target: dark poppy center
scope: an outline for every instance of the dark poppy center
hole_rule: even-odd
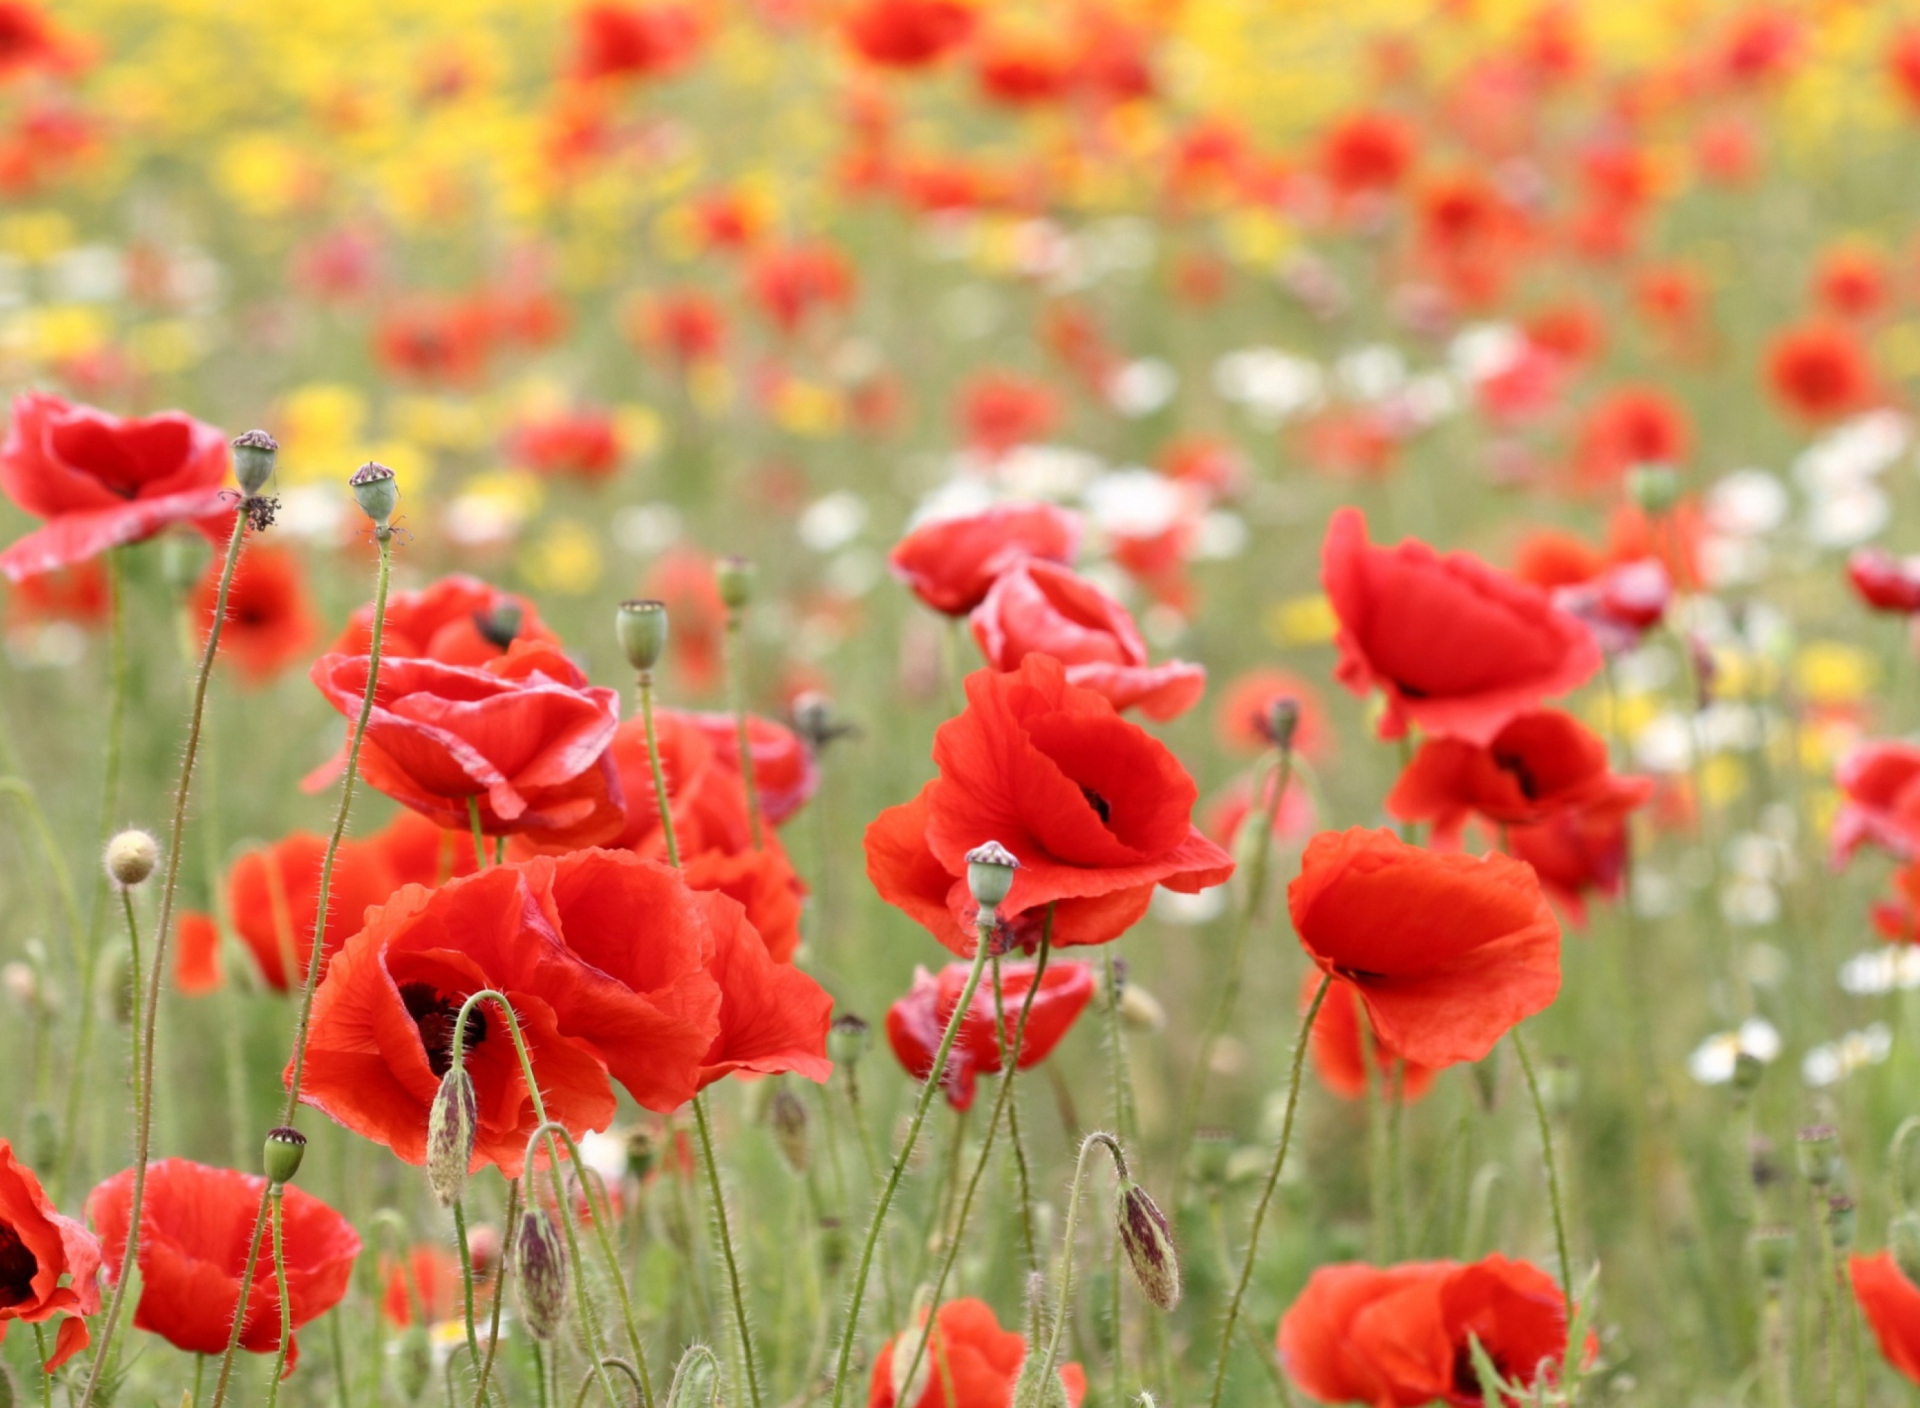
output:
[[[401,986],[400,993],[405,1009],[416,1025],[429,1065],[436,1076],[445,1076],[451,1067],[454,1032],[462,1002],[444,996],[426,982],[409,982]],[[469,1052],[485,1040],[488,1029],[484,1010],[477,1006],[467,1015],[464,1046]]]
[[[1525,759],[1517,755],[1495,752],[1493,756],[1496,766],[1514,778],[1524,797],[1530,801],[1539,799],[1538,784]]]
[[[1111,807],[1107,800],[1096,791],[1082,784],[1080,789],[1084,798],[1092,808],[1096,812],[1103,824],[1109,823],[1111,816]]]
[[[1463,1343],[1455,1348],[1452,1369],[1452,1379],[1455,1393],[1478,1400],[1484,1396],[1483,1388],[1473,1361],[1470,1344]],[[1503,1379],[1511,1378],[1507,1366],[1489,1349],[1486,1354],[1496,1373]]]
[[[0,1223],[0,1310],[21,1305],[34,1299],[32,1283],[38,1269],[37,1259],[25,1245],[13,1227]]]

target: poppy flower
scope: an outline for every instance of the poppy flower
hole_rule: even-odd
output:
[[[394,592],[388,598],[382,645],[383,659],[398,657],[425,658],[451,665],[477,667],[506,653],[515,640],[559,645],[559,638],[546,627],[532,601],[464,574],[450,574],[419,590]],[[358,607],[326,653],[339,655],[366,655],[370,649],[373,606],[370,602]]]
[[[1650,785],[1644,794],[1626,784],[1647,784],[1647,779],[1613,777],[1609,791],[1580,806],[1559,812],[1538,823],[1509,826],[1505,833],[1509,854],[1531,866],[1543,889],[1577,927],[1586,923],[1586,896],[1592,892],[1611,898],[1619,897],[1625,882],[1628,844],[1627,815],[1652,793]]]
[[[1006,22],[990,26],[973,44],[974,74],[979,93],[986,101],[1011,108],[1029,108],[1060,101],[1071,92],[1076,74],[1076,53],[1067,36],[1053,29],[1030,23]]]
[[[854,275],[844,256],[831,244],[817,242],[764,249],[755,255],[748,271],[749,291],[764,316],[784,335],[793,336],[817,314],[847,307],[854,295]]]
[[[1872,610],[1910,615],[1920,609],[1920,558],[1897,558],[1883,549],[1863,547],[1850,555],[1846,568],[1847,577],[1857,596]]]
[[[1027,1348],[1025,1337],[1018,1332],[1002,1330],[991,1307],[976,1298],[959,1298],[940,1305],[916,1376],[924,1385],[909,1408],[1005,1408],[1011,1401]],[[920,1339],[919,1331],[908,1331],[884,1344],[873,1362],[868,1408],[895,1408],[908,1386],[896,1382],[896,1375],[905,1376]],[[1079,1408],[1087,1392],[1085,1375],[1078,1363],[1067,1363],[1059,1369],[1060,1386],[1067,1408]]]
[[[1849,1258],[1848,1270],[1854,1296],[1887,1362],[1910,1381],[1920,1385],[1920,1290],[1901,1271],[1891,1251],[1869,1256],[1855,1254]]]
[[[1334,124],[1321,139],[1319,158],[1321,171],[1330,188],[1341,197],[1393,189],[1405,179],[1417,156],[1418,140],[1411,124],[1393,113],[1360,111]]]
[[[1600,653],[1585,627],[1554,607],[1545,594],[1466,553],[1440,554],[1415,539],[1390,549],[1368,544],[1364,515],[1351,508],[1336,513],[1323,546],[1323,581],[1339,624],[1337,678],[1357,695],[1381,687],[1388,705],[1379,726],[1382,737],[1401,737],[1411,722],[1427,732],[1486,744],[1510,718],[1585,682],[1600,666]]]
[[[514,428],[507,438],[505,450],[510,461],[547,477],[570,477],[590,484],[607,479],[619,467],[621,450],[613,416],[605,411],[583,410],[525,421]]]
[[[232,513],[222,493],[229,461],[229,448],[221,431],[176,411],[145,418],[122,418],[41,392],[15,396],[6,437],[0,444],[0,490],[21,510],[48,521],[0,553],[0,573],[13,581],[80,563],[116,546],[145,539],[176,522],[211,523]]]
[[[1910,863],[1897,870],[1891,878],[1897,895],[1894,899],[1875,901],[1870,910],[1870,917],[1875,929],[1889,942],[1920,943],[1920,865]]]
[[[1579,482],[1587,488],[1610,488],[1619,483],[1628,472],[1643,465],[1682,465],[1691,455],[1693,436],[1692,425],[1683,407],[1662,389],[1629,385],[1616,390],[1589,408],[1580,425],[1573,457]]]
[[[454,667],[415,657],[384,660],[360,758],[360,775],[370,785],[453,831],[469,824],[469,806],[477,809],[480,829],[487,835],[566,829],[578,836],[592,831],[595,820],[606,836],[619,831],[623,815],[618,776],[606,751],[620,720],[617,691],[594,687],[556,647],[516,640],[508,653],[477,668]],[[316,661],[309,675],[331,704],[349,719],[357,717],[365,689],[369,658],[329,654]]]
[[[1532,825],[1564,812],[1608,805],[1629,808],[1643,803],[1653,790],[1650,779],[1616,776],[1610,772],[1607,744],[1571,716],[1555,709],[1515,716],[1484,747],[1453,738],[1425,739],[1385,800],[1386,811],[1400,820],[1431,823],[1433,844],[1444,849],[1457,845],[1466,819],[1474,813],[1500,825]]]
[[[31,68],[59,69],[73,67],[77,58],[71,43],[57,32],[41,10],[23,0],[0,0],[0,80],[10,79]]]
[[[1000,671],[1014,670],[1035,653],[1050,656],[1065,665],[1067,681],[1103,695],[1119,710],[1135,708],[1157,722],[1174,718],[1197,704],[1205,688],[1205,668],[1179,660],[1150,667],[1144,641],[1126,608],[1067,567],[1030,558],[1003,571],[969,619],[972,633],[989,665]]]
[[[1068,566],[1078,551],[1082,520],[1073,512],[1042,503],[1012,503],[993,506],[975,513],[931,520],[904,536],[888,556],[891,572],[933,610],[952,616],[968,614],[983,601],[997,577],[1028,557]]]
[[[260,685],[307,656],[317,629],[299,559],[283,548],[257,546],[240,558],[229,590],[226,621],[221,634],[220,651],[250,683]],[[223,564],[213,560],[195,588],[191,606],[199,619],[202,640],[210,632]]]
[[[1215,733],[1222,745],[1237,754],[1256,755],[1274,746],[1270,725],[1273,704],[1282,700],[1291,701],[1297,711],[1290,746],[1301,755],[1315,759],[1324,758],[1331,750],[1333,735],[1317,691],[1308,682],[1284,670],[1262,666],[1243,673],[1228,684],[1215,711]]]
[[[98,1240],[78,1222],[61,1215],[46,1196],[36,1174],[16,1159],[10,1142],[0,1138],[0,1340],[15,1320],[36,1325],[63,1315],[46,1368],[50,1373],[90,1342],[85,1318],[100,1309],[98,1274],[103,1255]]]
[[[1383,1048],[1406,1060],[1435,1068],[1483,1058],[1509,1029],[1551,1004],[1560,987],[1559,929],[1531,867],[1497,853],[1478,859],[1459,853],[1440,853],[1409,845],[1386,830],[1355,829],[1320,834],[1306,847],[1299,876],[1288,887],[1289,910],[1302,946],[1324,975],[1348,983],[1358,993]]]
[[[1551,598],[1555,608],[1584,623],[1593,634],[1596,643],[1607,655],[1617,655],[1638,645],[1646,632],[1663,619],[1672,600],[1673,584],[1667,569],[1660,560],[1651,557],[1610,565],[1589,581],[1555,590]]]
[[[1843,797],[1829,835],[1830,858],[1836,867],[1845,862],[1862,844],[1874,843],[1904,860],[1920,855],[1920,747],[1900,741],[1872,741],[1857,748],[1840,763],[1835,780]]]
[[[630,340],[672,360],[682,369],[716,359],[724,348],[726,329],[724,316],[718,305],[708,296],[695,290],[665,291],[629,309],[624,325]]]
[[[762,849],[747,848],[733,852],[711,849],[682,857],[682,871],[691,889],[720,893],[740,904],[772,961],[789,963],[800,943],[800,923],[806,888],[776,838],[766,837]]]
[[[1812,278],[1812,293],[1825,312],[1841,318],[1866,319],[1884,311],[1892,298],[1892,275],[1885,257],[1870,245],[1842,244],[1824,251],[1817,262]]]
[[[967,708],[936,731],[933,753],[940,773],[912,802],[884,811],[866,831],[867,870],[877,890],[963,958],[973,955],[975,908],[966,885],[966,851],[996,839],[1020,860],[1009,896],[998,909],[1006,942],[1032,947],[1051,909],[1054,946],[1100,943],[1116,938],[1143,915],[1156,885],[1189,894],[1225,882],[1233,860],[1192,826],[1197,787],[1173,754],[1144,730],[1122,719],[1105,696],[1069,683],[1063,665],[1047,655],[1030,655],[1011,673],[977,672],[966,679]]]
[[[1477,1339],[1502,1378],[1526,1388],[1555,1378],[1568,1349],[1565,1300],[1555,1281],[1535,1265],[1494,1254],[1476,1263],[1419,1262],[1379,1268],[1356,1262],[1318,1268],[1282,1319],[1277,1338],[1282,1367],[1302,1390],[1320,1402],[1372,1404],[1408,1408],[1438,1400],[1462,1408],[1478,1408],[1486,1400],[1472,1359],[1471,1341]]]
[[[218,990],[224,981],[219,949],[220,941],[219,930],[212,915],[191,910],[181,914],[175,926],[175,952],[174,985],[181,993],[199,995]]]
[[[696,895],[672,869],[624,853],[588,850],[497,866],[431,890],[410,885],[380,907],[334,957],[315,998],[302,1100],[413,1165],[424,1162],[428,1112],[451,1060],[454,1022],[466,997],[484,987],[505,992],[519,1019],[550,1116],[574,1133],[605,1128],[618,1109],[611,1082],[617,1080],[642,1106],[661,1112],[675,1110],[699,1089],[701,1066],[720,1035],[721,990],[707,969],[718,947],[709,896]],[[478,1100],[473,1170],[495,1163],[510,1177],[521,1171],[525,1141],[537,1124],[518,1060],[497,1011],[481,1006],[469,1018],[463,1050]]]
[[[1819,425],[1865,408],[1875,397],[1875,373],[1857,334],[1843,325],[1814,321],[1792,327],[1775,336],[1766,353],[1766,374],[1769,388],[1785,410],[1802,421]]]
[[[191,1353],[218,1355],[225,1350],[236,1310],[253,1226],[267,1182],[260,1176],[169,1157],[148,1165],[137,1255],[140,1289],[133,1325]],[[330,1310],[344,1297],[361,1241],[351,1224],[330,1206],[296,1185],[287,1185],[280,1206],[291,1326],[296,1330]],[[86,1215],[100,1235],[110,1275],[116,1274],[126,1251],[135,1171],[129,1168],[100,1183],[87,1197]],[[273,1257],[259,1257],[250,1286],[239,1345],[252,1353],[274,1353],[280,1348],[282,1309]],[[298,1343],[289,1346],[287,1369],[298,1361]]]
[[[575,45],[570,67],[571,76],[584,82],[665,78],[685,67],[695,56],[705,33],[698,9],[690,5],[663,3],[640,5],[596,3],[582,6],[574,15]]]
[[[695,891],[695,898],[704,912],[712,938],[706,953],[707,970],[721,997],[717,1018],[719,1030],[699,1063],[698,1084],[701,1089],[733,1073],[760,1075],[795,1074],[817,1082],[826,1082],[833,1068],[825,1053],[833,1001],[810,976],[790,964],[776,960],[750,922],[744,909],[724,894]]]
[[[1889,43],[1886,61],[1888,74],[1898,91],[1910,115],[1920,114],[1920,29],[1908,24],[1897,31]]]
[[[937,975],[917,966],[910,992],[890,1005],[886,1021],[888,1041],[905,1071],[916,1080],[926,1079],[971,970],[969,964],[956,963],[943,966]],[[1067,961],[1051,963],[1041,978],[1015,1065],[1024,1070],[1042,1061],[1062,1039],[1091,1000],[1095,987],[1092,964]],[[981,984],[963,1018],[943,1078],[943,1091],[953,1108],[967,1110],[973,1102],[977,1077],[999,1073],[1003,1068],[994,994],[989,984]],[[1001,964],[1003,1006],[1008,1042],[1012,1043],[1028,992],[1032,990],[1037,963],[1015,961]]]
[[[969,380],[956,395],[955,416],[967,447],[990,459],[998,459],[1016,447],[1043,439],[1058,421],[1058,400],[1045,384],[1011,372],[985,372]]]
[[[383,1287],[380,1310],[390,1324],[403,1328],[417,1323],[430,1326],[462,1316],[465,1295],[460,1264],[456,1256],[437,1244],[420,1244],[409,1249],[403,1258],[382,1256],[379,1276]],[[476,1284],[477,1304],[487,1287]]]
[[[23,577],[14,583],[9,593],[6,618],[9,625],[56,621],[67,621],[90,629],[106,624],[110,613],[110,597],[106,573],[95,558],[69,566]]]
[[[747,744],[754,771],[755,789],[764,821],[777,826],[790,820],[812,795],[818,784],[818,770],[810,750],[795,731],[773,720],[750,714],[747,718]],[[713,746],[715,762],[735,779],[741,778],[737,717],[731,712],[660,711],[674,714],[680,721],[702,733]]]
[[[281,994],[304,984],[317,919],[320,876],[328,838],[312,832],[296,831],[267,847],[248,852],[235,862],[227,877],[227,904],[233,928],[252,954],[266,986]],[[329,899],[325,959],[330,959],[358,928],[366,908],[384,903],[399,884],[380,852],[368,843],[345,838],[336,854]]]
[[[1362,1029],[1363,1009],[1359,997],[1347,983],[1334,982],[1316,1015],[1308,1044],[1316,1072],[1325,1088],[1340,1098],[1353,1101],[1366,1096],[1370,1082],[1377,1090],[1394,1092],[1403,1103],[1411,1104],[1426,1094],[1438,1072],[1432,1068],[1400,1060]],[[1300,1006],[1304,1014],[1321,982],[1318,971],[1310,970],[1304,975]],[[1372,1073],[1367,1070],[1370,1057],[1373,1065]]]
[[[373,331],[373,352],[380,367],[396,375],[430,383],[469,384],[479,379],[494,351],[498,332],[490,310],[483,302],[468,297],[416,294],[401,299],[382,313]]]
[[[855,54],[876,67],[900,69],[922,68],[937,62],[969,40],[978,19],[974,7],[963,0],[861,0],[847,12],[841,23],[843,37]]]
[[[361,838],[360,844],[376,856],[392,877],[394,888],[412,883],[435,887],[455,877],[474,873],[479,865],[472,842],[470,828],[454,831],[440,827],[418,813],[401,808],[383,829]]]

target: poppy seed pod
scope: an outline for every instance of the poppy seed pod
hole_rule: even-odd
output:
[[[1825,1187],[1833,1181],[1838,1165],[1838,1133],[1831,1125],[1814,1125],[1802,1128],[1797,1135],[1797,1157],[1800,1170],[1809,1185],[1817,1189]]]
[[[785,1161],[796,1174],[805,1174],[809,1164],[808,1114],[804,1101],[790,1088],[782,1084],[774,1090],[770,1098],[767,1113],[776,1146]]]
[[[441,1205],[449,1208],[463,1196],[475,1144],[477,1113],[477,1102],[473,1083],[463,1064],[452,1066],[444,1076],[429,1113],[425,1167],[429,1184]]]
[[[109,876],[119,885],[130,888],[143,883],[152,873],[158,862],[158,847],[154,837],[142,830],[130,829],[118,833],[109,840],[104,859]]]
[[[1007,898],[1013,884],[1015,870],[1020,866],[1017,858],[997,841],[989,841],[965,853],[969,891],[975,903],[984,911],[996,910]]]
[[[1895,1216],[1889,1225],[1888,1246],[1901,1272],[1910,1281],[1920,1284],[1920,1215],[1910,1211],[1903,1211]]]
[[[235,477],[245,495],[250,498],[258,495],[273,473],[278,445],[274,438],[264,430],[252,429],[231,440]]]
[[[1857,1206],[1852,1198],[1841,1195],[1829,1198],[1827,1208],[1827,1226],[1836,1252],[1845,1252],[1852,1246],[1857,1222]]]
[[[1791,1227],[1780,1225],[1769,1225],[1756,1228],[1751,1235],[1749,1241],[1757,1269],[1765,1282],[1773,1287],[1783,1282],[1789,1272],[1793,1243],[1793,1231]]]
[[[615,625],[616,636],[630,667],[639,672],[653,670],[663,654],[668,640],[669,620],[666,604],[657,600],[630,600],[621,603],[617,609]]]
[[[1116,1208],[1118,1234],[1136,1282],[1147,1299],[1163,1311],[1172,1311],[1181,1299],[1182,1281],[1178,1255],[1167,1219],[1144,1189],[1129,1181],[1122,1186]]]
[[[1301,716],[1301,704],[1296,698],[1284,695],[1274,698],[1270,703],[1263,724],[1264,728],[1275,747],[1283,753],[1291,752]]]
[[[833,1018],[827,1037],[829,1057],[836,1066],[853,1066],[864,1054],[871,1043],[871,1027],[863,1018],[851,1013],[846,1013]]]
[[[514,1265],[522,1316],[529,1334],[539,1341],[550,1342],[557,1336],[565,1311],[569,1275],[565,1244],[553,1220],[544,1209],[535,1207],[523,1213],[514,1248]]]
[[[1659,515],[1670,511],[1678,502],[1682,490],[1678,474],[1670,466],[1648,464],[1635,467],[1627,476],[1627,494],[1635,504],[1648,514]]]
[[[386,528],[397,505],[398,495],[396,476],[392,469],[375,461],[369,461],[353,473],[349,483],[358,504],[378,528]]]
[[[755,566],[750,560],[739,557],[727,557],[721,559],[715,566],[715,581],[721,600],[729,613],[735,613],[744,609],[752,600]]]
[[[295,1129],[288,1127],[277,1127],[268,1131],[263,1148],[263,1170],[269,1182],[276,1186],[291,1182],[297,1174],[303,1160],[307,1142],[305,1136]]]

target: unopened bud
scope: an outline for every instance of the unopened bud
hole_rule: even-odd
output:
[[[767,1115],[776,1146],[789,1167],[797,1174],[805,1174],[809,1163],[808,1114],[805,1103],[791,1088],[783,1084],[776,1087],[770,1096]]]
[[[1828,1231],[1837,1252],[1845,1252],[1852,1246],[1857,1224],[1857,1206],[1852,1198],[1840,1194],[1829,1199],[1827,1209]]]
[[[463,1197],[476,1139],[477,1101],[474,1086],[463,1064],[452,1066],[443,1077],[429,1114],[425,1165],[428,1182],[441,1206],[450,1207]]]
[[[523,609],[519,603],[511,600],[502,600],[489,612],[475,614],[475,626],[482,638],[499,650],[506,651],[518,636],[524,619]]]
[[[386,529],[397,506],[398,494],[396,477],[392,469],[375,461],[369,461],[352,474],[349,483],[358,504],[378,528]]]
[[[1122,1186],[1116,1209],[1118,1233],[1136,1282],[1147,1299],[1163,1311],[1172,1311],[1181,1299],[1182,1283],[1179,1260],[1168,1221],[1144,1189],[1130,1181]]]
[[[1814,1125],[1802,1128],[1797,1135],[1797,1156],[1800,1172],[1810,1186],[1816,1189],[1824,1188],[1833,1181],[1838,1165],[1838,1133],[1831,1125]]]
[[[231,440],[233,467],[236,479],[245,495],[250,498],[259,494],[273,473],[278,444],[265,430],[253,429]]]
[[[1756,1267],[1764,1281],[1774,1287],[1784,1281],[1789,1271],[1793,1246],[1793,1232],[1790,1226],[1770,1225],[1756,1228],[1749,1240]]]
[[[551,1342],[558,1334],[565,1312],[568,1283],[568,1267],[565,1245],[553,1220],[543,1208],[531,1208],[522,1214],[514,1250],[514,1269],[523,1321],[530,1335],[537,1340]]]
[[[1167,1013],[1159,1000],[1136,983],[1129,982],[1122,985],[1119,992],[1118,1013],[1123,1022],[1138,1030],[1154,1033],[1163,1032],[1167,1023]]]
[[[407,1402],[418,1402],[431,1380],[433,1365],[433,1350],[430,1333],[426,1325],[410,1324],[402,1334],[399,1342],[396,1375],[401,1394]]]
[[[108,843],[104,858],[107,872],[114,881],[124,887],[138,886],[152,874],[157,865],[159,854],[156,839],[144,830],[131,829],[118,832]]]
[[[641,1126],[632,1130],[626,1137],[625,1144],[627,1171],[636,1181],[644,1182],[656,1167],[661,1151],[659,1140],[651,1129]]]
[[[621,603],[617,609],[615,627],[619,645],[629,664],[637,672],[651,671],[664,653],[668,638],[669,624],[668,612],[664,603],[657,600],[630,600]]]
[[[851,1067],[861,1059],[871,1043],[871,1027],[864,1019],[853,1013],[842,1013],[834,1018],[830,1026],[827,1039],[828,1055],[836,1066]]]
[[[736,613],[744,609],[752,599],[755,570],[754,564],[750,560],[739,557],[725,557],[716,564],[715,581],[721,600],[729,613]]]
[[[1636,505],[1649,515],[1662,515],[1672,510],[1680,498],[1681,484],[1679,475],[1670,466],[1655,464],[1643,464],[1632,469],[1628,475],[1626,484],[1628,495]]]
[[[300,1168],[306,1150],[307,1140],[298,1130],[288,1127],[277,1127],[268,1131],[263,1148],[263,1170],[270,1184],[283,1185],[292,1181]]]
[[[1014,882],[1014,872],[1020,866],[1017,858],[997,841],[989,841],[965,853],[970,894],[982,911],[995,911],[1006,900]]]
[[[1909,1282],[1920,1285],[1920,1215],[1909,1210],[1896,1215],[1890,1223],[1888,1238],[1889,1248],[1899,1269]]]

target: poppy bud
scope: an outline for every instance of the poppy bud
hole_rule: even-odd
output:
[[[1838,1165],[1838,1134],[1833,1127],[1826,1125],[1815,1125],[1802,1128],[1797,1135],[1797,1157],[1801,1174],[1814,1189],[1824,1188],[1833,1181]]]
[[[1793,1244],[1793,1232],[1790,1226],[1770,1225],[1756,1228],[1749,1239],[1756,1266],[1763,1279],[1771,1286],[1776,1286],[1785,1279],[1789,1271]]]
[[[1143,1188],[1129,1181],[1122,1186],[1116,1209],[1117,1232],[1136,1281],[1149,1301],[1164,1311],[1172,1311],[1181,1298],[1182,1282],[1178,1255],[1167,1219]]]
[[[244,433],[231,441],[235,477],[245,495],[250,498],[258,495],[273,473],[278,444],[265,430],[255,429]]]
[[[476,1281],[485,1281],[493,1276],[499,1265],[502,1248],[500,1231],[490,1223],[482,1223],[472,1227],[469,1234],[469,1256]]]
[[[1628,495],[1636,505],[1649,515],[1660,515],[1668,512],[1677,504],[1681,490],[1680,477],[1670,466],[1655,464],[1645,464],[1636,467],[1629,472],[1626,483]]]
[[[676,1369],[665,1408],[720,1408],[719,1383],[716,1365],[710,1353],[702,1353],[695,1357],[695,1350],[690,1348]]]
[[[1278,696],[1270,701],[1264,723],[1266,733],[1276,748],[1283,753],[1291,752],[1301,713],[1301,707],[1298,700],[1290,696]]]
[[[397,505],[398,495],[396,477],[392,469],[375,461],[368,461],[350,476],[349,484],[359,505],[378,528],[386,528]]]
[[[443,1078],[429,1113],[425,1167],[430,1186],[441,1205],[449,1208],[463,1196],[476,1138],[477,1100],[471,1078],[462,1064],[451,1067]]]
[[[871,1028],[865,1020],[852,1013],[844,1013],[834,1018],[830,1026],[827,1039],[829,1057],[836,1066],[854,1066],[867,1050],[871,1040]]]
[[[301,1166],[307,1143],[305,1136],[295,1129],[288,1127],[277,1127],[268,1131],[263,1148],[263,1170],[270,1184],[281,1185],[291,1182]]]
[[[397,1380],[402,1396],[408,1402],[418,1402],[431,1379],[433,1364],[433,1352],[430,1334],[424,1325],[411,1325],[403,1332],[398,1348]]]
[[[1840,1194],[1829,1199],[1827,1209],[1828,1231],[1837,1252],[1846,1252],[1853,1243],[1857,1220],[1857,1206],[1852,1198]]]
[[[659,1142],[651,1129],[644,1127],[637,1127],[628,1134],[625,1141],[627,1171],[635,1180],[644,1182],[657,1164],[660,1152]]]
[[[1909,1210],[1896,1215],[1890,1223],[1888,1237],[1889,1247],[1902,1274],[1911,1282],[1920,1284],[1920,1215]]]
[[[152,873],[158,862],[158,847],[154,837],[142,830],[130,829],[117,833],[108,843],[105,854],[105,866],[111,878],[121,886],[131,888],[144,882]]]
[[[565,1245],[553,1220],[543,1208],[531,1208],[522,1215],[514,1251],[514,1265],[522,1316],[530,1335],[541,1341],[552,1341],[558,1333],[565,1311],[568,1282],[568,1269]]]
[[[1130,982],[1120,985],[1118,1013],[1123,1022],[1134,1029],[1154,1033],[1163,1032],[1167,1023],[1167,1015],[1163,1005],[1153,996],[1135,983]]]
[[[716,586],[723,603],[730,614],[744,609],[751,601],[755,570],[754,565],[750,560],[739,557],[725,557],[716,564],[715,573]]]
[[[795,1174],[804,1174],[809,1164],[808,1116],[805,1104],[795,1092],[784,1084],[775,1088],[771,1095],[767,1113],[777,1148]]]
[[[668,637],[669,619],[665,603],[655,600],[630,600],[621,603],[617,609],[615,626],[618,642],[631,668],[638,672],[652,671],[664,652]]]
[[[1020,866],[1017,858],[997,841],[989,841],[965,853],[967,879],[972,898],[982,911],[991,912],[1006,900],[1014,881],[1014,871]]]
[[[491,612],[476,617],[475,624],[480,635],[490,644],[503,652],[508,649],[518,635],[523,621],[523,609],[518,603],[510,600],[502,600]]]

